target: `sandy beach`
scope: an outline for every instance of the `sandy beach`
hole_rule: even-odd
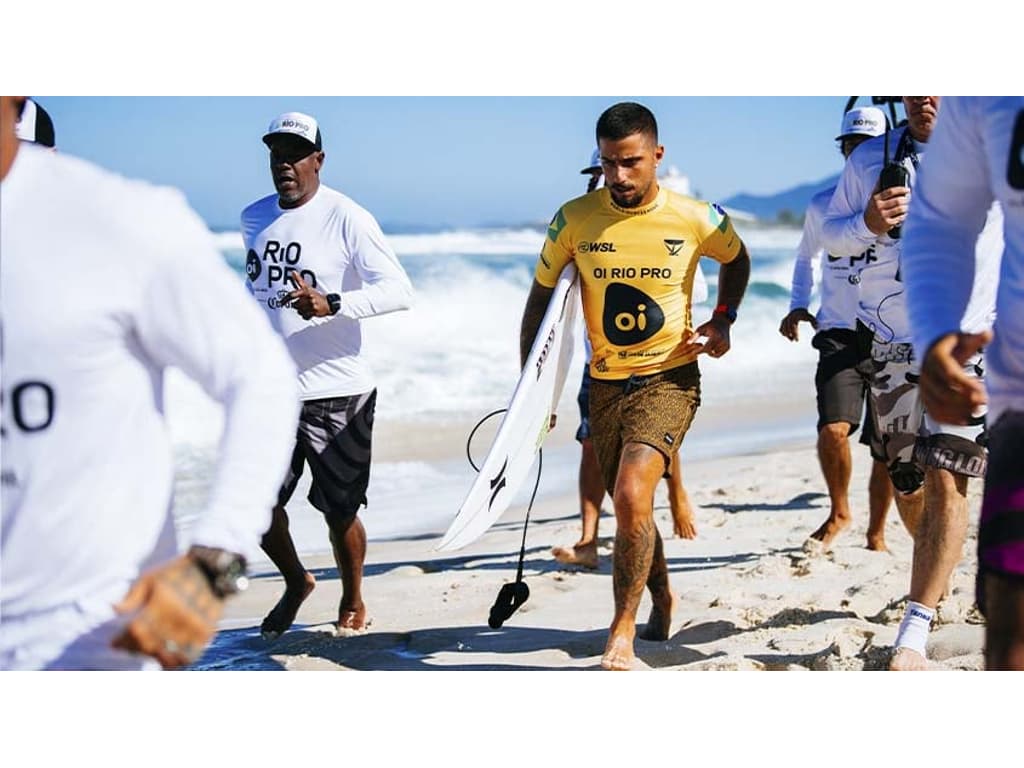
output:
[[[696,508],[697,540],[674,539],[664,486],[658,488],[655,511],[677,600],[669,641],[635,643],[641,668],[666,670],[884,670],[905,604],[910,577],[911,541],[892,507],[886,531],[889,553],[866,550],[868,454],[856,446],[850,497],[856,520],[827,554],[808,555],[801,545],[827,514],[827,498],[813,446],[684,463],[684,481]],[[319,582],[290,631],[269,644],[258,636],[259,621],[283,589],[281,579],[269,563],[256,564],[250,590],[229,604],[218,639],[197,666],[202,669],[361,670],[599,670],[612,612],[611,553],[615,525],[607,498],[600,525],[601,563],[595,572],[564,566],[553,560],[550,547],[574,543],[579,531],[576,494],[564,492],[536,502],[527,533],[524,578],[531,592],[528,601],[497,631],[487,627],[488,612],[502,584],[514,581],[525,506],[514,507],[476,543],[456,553],[436,553],[436,535],[370,542],[363,587],[373,624],[362,634],[338,638],[331,629],[341,586],[332,558],[324,552],[304,558]],[[963,560],[956,570],[929,639],[929,654],[937,670],[981,670],[983,624],[973,605],[977,511],[982,485],[971,482],[972,522]],[[645,596],[639,615],[646,618],[650,600]]]

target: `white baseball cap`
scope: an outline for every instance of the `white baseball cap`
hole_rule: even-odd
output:
[[[321,133],[317,121],[313,117],[300,112],[287,112],[280,115],[271,122],[267,132],[263,137],[263,142],[269,146],[271,137],[281,134],[292,134],[306,140],[318,151],[322,149]]]
[[[590,157],[589,165],[580,170],[580,174],[587,174],[597,170],[601,169],[600,153],[598,149],[594,149]]]
[[[842,121],[840,134],[836,137],[837,141],[850,136],[866,136],[873,137],[881,135],[885,132],[887,123],[885,115],[880,108],[873,107],[854,108],[844,114]]]
[[[48,147],[55,147],[55,132],[53,122],[50,116],[42,106],[29,98],[25,102],[21,116],[17,120],[15,128],[18,139],[23,141],[35,143]]]

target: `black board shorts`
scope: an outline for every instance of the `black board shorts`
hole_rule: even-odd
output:
[[[356,515],[360,506],[365,506],[370,469],[372,431],[377,390],[368,393],[306,401],[302,404],[296,440],[289,469],[278,494],[278,505],[284,508],[294,492],[305,464],[309,465],[312,477],[308,500],[313,506],[324,514],[329,523],[335,521],[344,522]]]
[[[844,422],[850,425],[850,434],[854,433],[860,425],[872,374],[870,351],[870,335],[866,338],[858,331],[837,328],[820,331],[813,337],[812,346],[820,352],[815,378],[817,397],[818,421],[817,426],[818,432],[827,424]]]

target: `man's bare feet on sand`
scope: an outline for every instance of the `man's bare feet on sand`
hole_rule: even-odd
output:
[[[263,620],[260,630],[264,640],[271,641],[277,638],[291,626],[301,605],[313,590],[315,586],[315,579],[313,575],[307,572],[304,576],[304,582],[301,588],[293,590],[288,586],[278,602]]]
[[[626,633],[618,635],[610,635],[606,648],[601,660],[601,665],[605,670],[624,671],[634,669],[637,661],[633,649],[633,637]]]
[[[838,535],[846,528],[850,526],[852,520],[848,517],[834,517],[830,515],[828,519],[810,536],[808,541],[812,540],[820,542],[824,551],[830,550],[833,542]]]
[[[571,548],[557,547],[552,549],[552,554],[558,562],[569,565],[575,565],[589,569],[598,569],[598,560],[597,543],[594,541],[586,544],[578,543]]]
[[[347,606],[339,607],[339,618],[336,627],[338,636],[348,636],[362,633],[371,625],[372,620],[368,619],[366,609],[364,603],[355,607]]]
[[[664,596],[654,600],[645,629],[640,634],[640,639],[648,641],[666,641],[669,637],[672,615],[675,600],[675,596],[670,590],[666,590]]]
[[[895,650],[890,661],[889,668],[890,671],[926,671],[930,669],[929,663],[925,657],[916,651],[906,647],[900,647]]]
[[[883,552],[889,552],[883,536],[869,536],[867,540],[866,548],[870,551]]]

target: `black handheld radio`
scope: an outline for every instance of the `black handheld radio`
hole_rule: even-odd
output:
[[[903,186],[909,186],[910,178],[909,172],[902,162],[889,159],[889,133],[887,129],[884,140],[884,164],[879,177],[879,185],[881,191],[894,187]],[[901,239],[901,225],[896,225],[888,231],[889,238],[896,239]]]

